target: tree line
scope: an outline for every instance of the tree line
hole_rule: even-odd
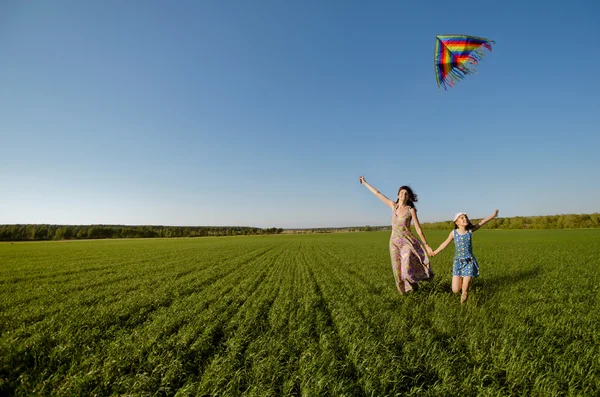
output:
[[[131,238],[157,238],[190,237],[223,236],[250,235],[279,234],[283,232],[282,228],[229,227],[220,227],[200,226],[194,227],[180,226],[136,226],[114,225],[85,225],[81,226],[69,225],[27,224],[15,224],[11,225],[0,225],[0,241],[29,241],[52,240]]]
[[[492,220],[485,225],[485,229],[533,229],[537,230],[544,229],[564,229],[587,228],[600,228],[600,213],[595,213],[591,214],[566,214],[560,215],[540,216],[501,218],[496,218]],[[318,233],[342,231],[348,232],[359,231],[376,231],[391,230],[391,226],[368,226],[347,227],[343,228],[307,229],[303,232]],[[454,228],[454,221],[448,220],[449,221],[421,223],[422,228],[426,230],[450,230]],[[477,224],[481,219],[470,219],[473,225]],[[298,231],[299,234],[304,231]]]
[[[595,213],[591,214],[570,214],[543,216],[536,216],[524,217],[520,216],[508,218],[496,218],[486,224],[484,229],[561,229],[584,228],[600,228],[600,213]],[[454,228],[454,222],[450,221],[421,224],[424,229],[437,230],[448,230]],[[470,219],[473,225],[477,224],[481,219]]]
[[[208,226],[135,226],[113,225],[86,225],[82,226],[66,225],[32,224],[15,224],[11,225],[0,225],[0,241],[29,241],[52,240],[89,239],[131,238],[159,238],[222,236],[279,234],[284,233],[284,228],[262,228],[235,226],[220,227]],[[558,229],[581,228],[600,228],[600,213],[591,214],[572,214],[541,216],[501,218],[494,219],[485,225],[485,229]],[[390,226],[358,226],[356,227],[304,229],[293,230],[293,233],[324,233],[391,230]],[[422,223],[422,228],[428,230],[448,230],[454,228],[452,220],[442,222]],[[472,224],[476,224],[480,219],[471,219]]]

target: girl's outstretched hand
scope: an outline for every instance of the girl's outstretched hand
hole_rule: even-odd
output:
[[[494,218],[498,216],[499,212],[499,211],[500,210],[496,209],[493,216]]]
[[[435,255],[434,251],[432,250],[430,246],[426,245],[426,249],[429,256],[434,257]]]
[[[365,180],[364,176],[359,176],[359,180],[362,185],[365,181]]]

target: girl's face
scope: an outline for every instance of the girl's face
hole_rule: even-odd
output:
[[[464,214],[463,214],[459,216],[455,222],[457,226],[461,227],[461,226],[465,227],[468,225],[469,221],[468,216]]]
[[[399,203],[406,204],[408,200],[408,192],[404,189],[403,189],[398,192],[398,197]]]

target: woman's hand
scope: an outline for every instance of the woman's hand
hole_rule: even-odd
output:
[[[433,257],[435,256],[435,252],[432,250],[430,246],[426,244],[425,246],[428,254],[429,256]]]
[[[365,181],[366,183],[364,176],[359,176],[359,180],[362,185]]]

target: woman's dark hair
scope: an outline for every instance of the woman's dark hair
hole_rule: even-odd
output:
[[[466,225],[466,229],[469,231],[473,229],[474,227],[471,222],[468,216],[468,215],[465,214],[466,218],[467,216],[468,224]],[[454,225],[454,229],[457,229],[458,227],[455,220]]]
[[[398,190],[398,194],[399,194],[401,190],[406,190],[408,195],[407,204],[408,206],[412,208],[417,208],[413,204],[418,201],[418,197],[409,186],[403,185],[405,186],[401,186]],[[400,204],[399,203],[399,199],[396,200],[396,205]]]

